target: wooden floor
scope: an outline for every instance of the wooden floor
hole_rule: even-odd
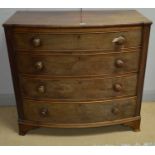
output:
[[[26,136],[19,136],[18,134],[17,121],[17,116],[15,107],[7,107],[1,106],[0,109],[0,145],[21,145],[25,146],[30,145],[40,145],[57,146],[62,145],[66,146],[71,145],[91,145],[95,146],[112,145],[155,145],[155,102],[150,102],[148,103],[143,103],[142,108],[142,115],[141,132],[134,132],[127,127],[121,126],[115,126],[95,128],[85,129],[42,129],[37,129],[28,133]]]

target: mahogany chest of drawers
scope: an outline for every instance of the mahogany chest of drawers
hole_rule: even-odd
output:
[[[20,11],[15,13],[4,25],[12,75],[19,119],[19,135],[25,135],[28,130],[39,127],[74,128],[95,127],[120,124],[130,126],[137,132],[140,127],[140,113],[144,78],[148,44],[151,21],[150,21],[138,12],[131,10],[127,11],[80,11],[40,12],[36,11],[24,12]]]

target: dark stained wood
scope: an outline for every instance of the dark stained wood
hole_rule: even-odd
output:
[[[28,100],[24,100],[24,110],[25,116],[27,120],[47,123],[54,123],[63,124],[68,123],[72,124],[77,123],[90,123],[97,122],[110,121],[118,119],[134,117],[135,116],[136,100],[135,98],[128,99],[127,97],[127,99],[115,100],[105,102],[93,103],[83,103],[83,104],[76,102],[78,103],[69,103],[71,102],[65,103],[61,103],[48,102],[44,101],[40,102]],[[42,114],[42,111],[46,109],[46,111],[47,111],[45,115]],[[114,111],[116,108],[118,111],[116,114]]]
[[[19,134],[24,135],[30,130],[35,128],[42,127],[73,128],[95,127],[119,124],[126,125],[138,131],[140,127],[140,112],[142,97],[145,69],[151,21],[135,11],[120,10],[122,11],[71,11],[53,12],[49,11],[45,12],[40,11],[18,12],[9,19],[4,25],[10,63],[17,105],[18,114]]]
[[[137,103],[137,111],[136,109],[137,115],[140,115],[141,105],[143,95],[143,91],[144,81],[145,71],[146,65],[147,55],[149,40],[150,29],[150,25],[143,25],[143,31],[142,42],[143,44],[142,53],[140,57],[139,68],[138,82],[137,85],[137,98],[138,96]]]
[[[67,50],[95,50],[99,49],[106,50],[117,50],[122,48],[137,47],[141,46],[141,27],[139,27],[139,29],[124,31],[126,32],[120,30],[120,32],[106,33],[96,33],[66,34],[46,34],[32,33],[16,33],[14,37],[15,41],[15,48],[20,51],[25,50],[35,51],[40,50],[60,50],[58,51]],[[124,43],[120,44],[119,43],[113,41],[122,35],[125,39]],[[40,41],[39,42],[38,46],[33,42],[36,40]]]
[[[51,127],[58,128],[84,128],[97,127],[106,126],[119,124],[123,125],[128,122],[133,122],[139,120],[140,120],[141,117],[140,116],[136,116],[136,117],[125,118],[117,120],[109,121],[100,122],[86,123],[73,123],[75,124],[71,123],[72,124],[67,123],[61,124],[63,123],[58,124],[60,123],[49,123],[32,121],[26,120],[22,120],[18,121],[21,126],[27,125],[39,127],[46,127],[53,128]]]
[[[140,131],[140,123],[141,119],[136,120],[131,122],[127,122],[123,124],[126,126],[128,126],[132,128],[133,130],[133,131],[137,132]]]
[[[19,123],[18,125],[19,129],[19,135],[23,136],[30,130],[38,128],[39,127],[31,125]]]
[[[135,10],[120,10],[114,11],[116,10],[108,11],[104,11],[102,10],[98,11],[96,10],[92,11],[88,11],[82,10],[82,15],[80,11],[19,11],[10,18],[4,25],[7,26],[29,26],[34,27],[32,26],[43,27],[90,27],[103,26],[101,27],[107,26],[111,26],[124,25],[148,23],[149,24],[152,22],[146,18]]]
[[[5,28],[6,41],[7,45],[9,59],[11,71],[13,84],[14,88],[14,91],[16,100],[18,115],[19,119],[24,119],[23,106],[22,102],[22,98],[19,84],[19,75],[17,74],[17,70],[16,55],[14,48],[12,37],[13,36],[13,32],[11,27],[7,28]]]
[[[95,54],[85,55],[78,54],[74,55],[68,54],[52,55],[38,54],[40,55],[25,53],[18,53],[17,56],[17,60],[18,68],[19,72],[23,74],[38,75],[51,75],[52,77],[57,76],[89,76],[102,75],[119,74],[123,74],[131,72],[137,72],[138,70],[139,58],[140,52],[138,51],[134,51],[136,52],[127,52],[115,54],[103,54],[105,53]],[[122,66],[118,64],[121,60]]]
[[[80,78],[73,79],[69,78],[49,79],[43,79],[21,78],[21,84],[23,96],[27,98],[38,99],[44,100],[45,99],[70,101],[91,100],[98,100],[111,98],[115,97],[130,96],[135,96],[136,94],[137,75],[135,74],[133,75],[127,76],[123,76],[111,78]],[[122,88],[120,91],[116,91],[114,87],[116,84],[120,84]],[[43,87],[44,91],[40,90],[40,87]]]

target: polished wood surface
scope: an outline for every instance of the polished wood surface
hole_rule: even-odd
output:
[[[67,34],[53,34],[25,33],[16,33],[14,37],[15,41],[15,48],[20,51],[24,49],[25,50],[31,50],[29,51],[38,50],[86,50],[95,50],[99,49],[106,50],[114,50],[120,48],[138,47],[141,46],[141,27],[139,27],[139,28],[131,30],[126,31],[120,30],[120,32],[106,33],[101,33],[103,32],[97,33],[93,32],[95,33]],[[126,39],[120,44],[115,40],[122,36]]]
[[[135,116],[136,100],[135,98],[128,99],[127,97],[127,99],[115,100],[103,102],[95,103],[66,103],[61,103],[47,102],[45,101],[39,102],[31,100],[24,100],[24,107],[25,119],[27,120],[48,123],[52,122],[53,123],[82,123],[86,123],[101,122],[114,120],[118,119],[127,118]]]
[[[55,55],[55,54],[51,55],[39,54],[39,55],[27,53],[18,53],[17,56],[17,60],[18,68],[19,72],[23,74],[34,75],[46,75],[54,77],[55,76],[99,76],[103,75],[120,74],[124,74],[132,72],[138,72],[138,67],[140,51],[119,53],[115,54],[106,54],[102,53],[98,54],[94,51],[94,54],[84,55],[78,54],[74,55],[68,54]]]
[[[40,122],[24,120],[18,120],[19,128],[19,134],[23,136],[30,130],[37,128],[43,127],[50,128],[91,128],[89,127],[93,128],[96,127],[117,125],[120,124],[131,127],[133,131],[137,131],[136,132],[139,130],[140,132],[140,116],[136,116],[134,117],[119,119],[111,121],[98,122],[88,123],[69,123],[56,123]]]
[[[20,86],[19,77],[17,73],[18,73],[17,70],[16,58],[16,54],[15,50],[13,50],[14,48],[13,39],[11,39],[13,35],[13,32],[11,27],[10,27],[6,29],[5,30],[6,40],[8,52],[9,59],[11,71],[13,86],[14,84],[14,89],[16,102],[18,114],[18,117],[21,119],[23,119],[24,115],[23,108],[22,100],[22,96],[21,92],[22,93],[20,89]]]
[[[147,58],[148,49],[149,41],[150,29],[150,25],[144,25],[143,28],[143,35],[142,42],[143,44],[142,53],[140,57],[139,68],[140,71],[139,72],[138,80],[137,95],[138,96],[137,103],[137,111],[136,109],[137,115],[140,115],[141,106],[143,93],[143,89],[144,83],[145,73]]]
[[[140,113],[142,96],[146,61],[151,21],[136,11],[83,11],[79,11],[45,12],[32,11],[24,12],[18,12],[9,19],[4,25],[11,69],[18,111],[19,135],[25,135],[30,130],[39,127],[78,128],[89,127],[95,127],[119,124],[130,126],[133,130],[138,131],[140,128]]]
[[[85,100],[93,100],[106,99],[115,97],[130,96],[135,96],[136,94],[137,75],[131,75],[127,76],[123,76],[111,78],[88,78],[72,79],[68,78],[52,79],[39,79],[21,78],[21,89],[24,97],[35,99],[43,99],[64,100],[70,100],[74,101]],[[115,89],[115,85],[118,85],[116,84],[121,85],[121,89],[119,91]],[[40,88],[41,87],[45,90],[43,91],[39,90]]]
[[[91,11],[82,10],[82,12],[78,11],[19,11],[11,17],[8,21],[3,24],[6,26],[24,26],[47,27],[82,27],[109,26],[123,25],[138,24],[142,24],[144,23],[149,24],[152,22],[136,11],[134,10],[112,10],[107,11],[99,10],[101,11],[93,10],[95,11],[89,10]]]

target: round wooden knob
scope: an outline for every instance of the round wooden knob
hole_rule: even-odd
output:
[[[122,90],[122,88],[121,84],[114,84],[113,89],[118,92]]]
[[[48,115],[48,109],[46,108],[42,108],[40,111],[41,116],[45,117],[46,116]]]
[[[123,45],[126,41],[125,37],[121,36],[120,36],[116,38],[114,38],[112,42],[118,45]]]
[[[37,88],[37,89],[39,93],[43,93],[41,94],[45,93],[45,86],[41,85]]]
[[[41,40],[38,38],[33,38],[32,41],[33,46],[35,47],[39,47],[41,44]]]
[[[117,59],[115,62],[115,66],[119,68],[123,67],[124,65],[124,61],[120,59]]]
[[[119,114],[120,110],[118,108],[114,107],[113,109],[112,107],[112,113],[116,115]]]
[[[35,63],[35,69],[38,70],[38,71],[43,69],[43,62],[39,61]]]

